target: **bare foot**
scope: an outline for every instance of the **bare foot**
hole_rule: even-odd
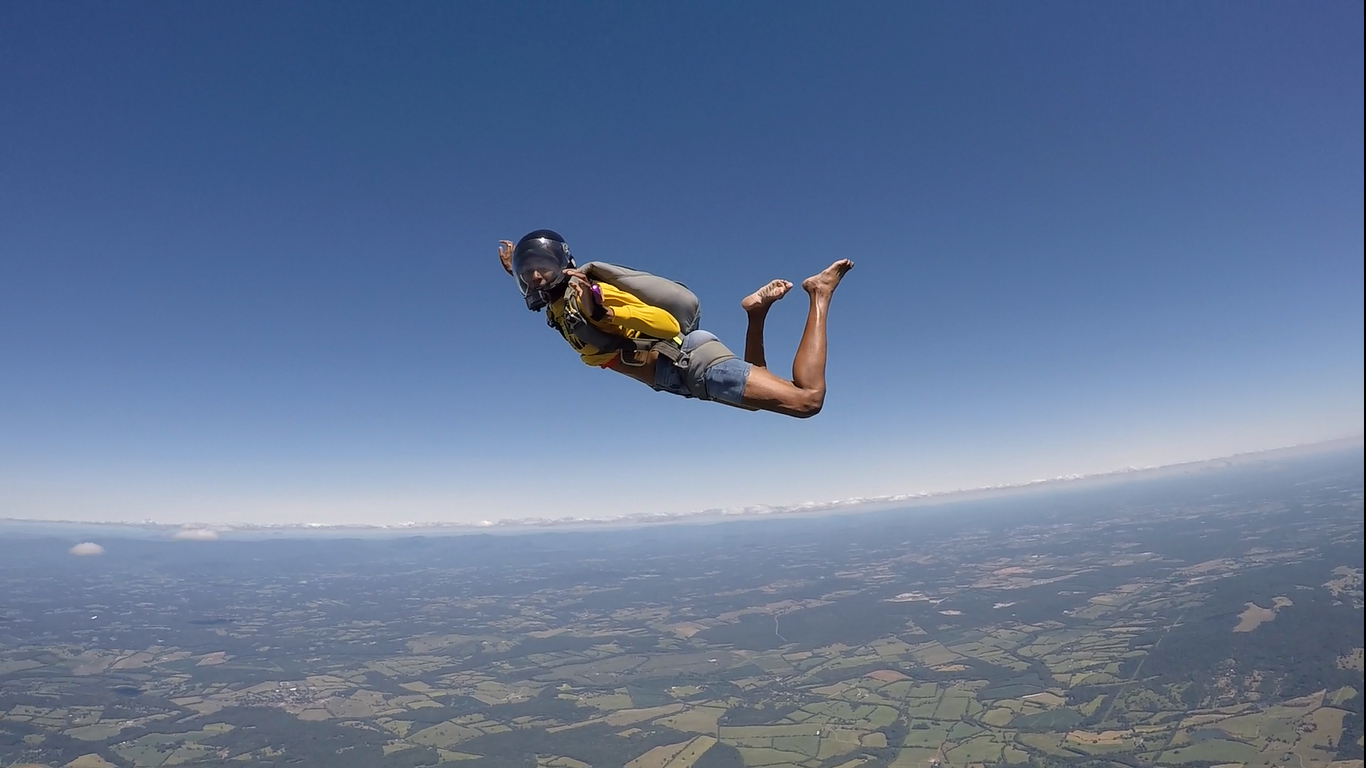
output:
[[[827,296],[831,295],[845,274],[854,266],[852,261],[844,258],[835,262],[821,272],[804,280],[802,284],[803,289],[813,296]]]
[[[742,300],[741,305],[743,310],[747,312],[764,311],[773,303],[782,298],[791,290],[793,284],[786,280],[777,279],[770,282]]]

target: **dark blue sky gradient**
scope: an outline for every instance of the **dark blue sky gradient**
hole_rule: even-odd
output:
[[[680,510],[942,489],[1182,460],[1361,433],[1363,396],[1363,24],[1361,3],[709,3],[111,4],[50,2],[0,5],[0,517],[396,520]],[[829,402],[817,420],[800,422],[680,400],[584,365],[522,302],[495,262],[496,242],[544,226],[563,232],[579,258],[622,262],[684,280],[704,299],[704,324],[739,351],[744,327],[738,299],[773,276],[797,280],[846,255],[858,262],[832,308]],[[584,466],[694,478],[679,491],[606,494],[583,489]],[[806,298],[794,293],[769,319],[769,364],[785,374],[799,337]]]

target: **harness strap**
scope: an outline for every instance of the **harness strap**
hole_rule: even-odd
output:
[[[711,400],[706,391],[705,374],[710,367],[720,362],[736,358],[719,340],[709,340],[685,352],[675,341],[658,339],[646,337],[631,339],[604,332],[591,325],[575,307],[566,307],[563,332],[570,333],[583,342],[591,345],[602,351],[618,351],[624,357],[627,352],[638,353],[654,351],[667,360],[680,371],[688,390],[695,399]],[[734,405],[739,408],[751,411],[758,409],[742,405]],[[549,326],[562,330],[547,317]]]
[[[642,353],[654,350],[676,366],[686,367],[686,359],[678,344],[674,341],[644,337],[632,339],[603,331],[592,325],[575,307],[566,306],[564,313],[564,331],[580,341],[604,352],[621,352],[625,359],[625,353]],[[551,327],[556,327],[548,316],[547,321]]]
[[[566,331],[581,342],[603,351],[617,351],[625,349],[631,341],[623,337],[600,330],[587,321],[580,312],[567,306],[564,312],[564,325]]]

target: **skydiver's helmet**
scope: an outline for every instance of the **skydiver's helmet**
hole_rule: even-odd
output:
[[[564,271],[575,266],[569,248],[560,235],[552,230],[540,229],[525,235],[515,246],[511,262],[512,272],[530,310],[538,311],[564,294],[568,281]]]

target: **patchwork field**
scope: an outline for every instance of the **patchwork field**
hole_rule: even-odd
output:
[[[54,567],[37,556],[45,539],[0,549],[0,766],[258,766],[528,768],[976,768],[980,766],[1216,768],[1362,768],[1362,498],[1359,461],[1333,469],[1225,483],[1217,473],[1153,490],[1034,499],[950,514],[894,512],[718,526],[683,526],[605,533],[331,542],[126,542],[127,555]]]

